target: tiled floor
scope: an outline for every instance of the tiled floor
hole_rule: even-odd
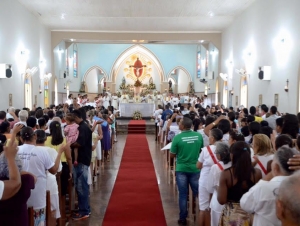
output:
[[[91,186],[91,190],[90,201],[92,212],[91,217],[88,219],[76,222],[71,220],[67,225],[77,226],[81,225],[88,226],[86,225],[95,226],[101,226],[116,178],[119,168],[127,135],[119,135],[117,144],[116,142],[114,148],[112,155],[112,158],[111,162],[105,163],[101,169],[100,174],[97,179],[98,179],[95,185]],[[147,138],[155,169],[156,173],[162,201],[165,215],[168,226],[176,226],[178,217],[179,209],[178,211],[177,192],[176,187],[172,184],[168,184],[167,175],[168,177],[166,168],[164,164],[164,156],[160,149],[160,145],[156,142],[154,135],[147,135]],[[190,221],[188,225],[194,225],[194,222]]]

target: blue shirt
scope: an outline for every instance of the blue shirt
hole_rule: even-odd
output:
[[[167,109],[162,113],[162,117],[161,118],[163,121],[164,123],[166,120],[166,116],[168,115],[172,115],[173,114],[172,110],[168,109]]]

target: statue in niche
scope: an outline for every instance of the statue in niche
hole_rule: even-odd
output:
[[[124,84],[126,84],[126,80],[124,76],[123,76],[122,80],[122,84],[126,85]]]
[[[172,82],[173,81],[169,80],[169,90],[172,90]]]
[[[153,84],[153,79],[154,78],[150,77],[149,82],[149,84]]]
[[[81,84],[81,86],[79,92],[85,92],[85,84],[84,80]]]
[[[189,89],[190,87],[190,93],[194,94],[195,92],[194,87],[194,83],[192,82],[190,82],[189,87],[190,85]]]

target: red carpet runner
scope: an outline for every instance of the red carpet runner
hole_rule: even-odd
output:
[[[146,136],[141,134],[128,134],[120,167],[105,216],[103,222],[103,226],[162,226],[166,226],[166,222],[163,209],[158,186],[154,168],[147,141]]]
[[[145,120],[130,120],[130,121],[128,125],[128,134],[145,134],[146,128]]]

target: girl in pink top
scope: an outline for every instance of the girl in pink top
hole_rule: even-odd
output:
[[[78,125],[75,123],[75,119],[73,114],[67,114],[66,118],[66,122],[67,126],[64,129],[64,133],[66,137],[67,142],[71,144],[75,143],[78,137],[79,133],[78,129]],[[77,161],[78,155],[78,150],[76,147],[74,150],[74,164],[75,166],[79,163]]]

